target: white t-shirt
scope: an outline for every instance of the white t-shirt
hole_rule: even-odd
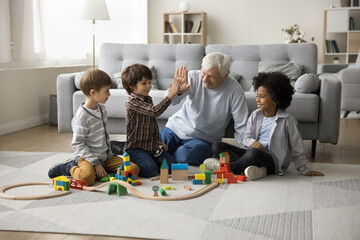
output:
[[[259,139],[258,141],[266,148],[268,147],[270,139],[270,134],[271,128],[274,122],[276,117],[269,117],[269,118],[264,116],[261,126],[259,135]]]

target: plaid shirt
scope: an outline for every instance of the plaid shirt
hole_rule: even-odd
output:
[[[167,108],[171,103],[171,98],[165,97],[158,105],[154,106],[151,96],[140,96],[133,93],[129,97],[126,102],[126,116],[127,138],[125,149],[136,148],[140,148],[146,151],[156,151],[159,145],[158,142],[160,139],[158,126],[156,121],[156,117],[160,116]]]

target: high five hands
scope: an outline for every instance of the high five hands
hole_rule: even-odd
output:
[[[180,80],[181,81],[179,90],[177,94],[180,95],[187,91],[190,87],[191,85],[192,84],[188,83],[188,71],[185,66],[181,66],[180,68],[176,70],[175,78],[179,78]]]
[[[169,89],[168,93],[168,97],[171,99],[177,95],[180,95],[185,92],[190,88],[190,84],[188,82],[188,72],[186,68],[187,67],[182,66],[178,69],[177,69],[174,77]]]

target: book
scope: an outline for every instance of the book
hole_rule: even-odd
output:
[[[200,33],[201,32],[202,22],[203,21],[200,21],[199,26],[197,30],[197,33]]]
[[[172,33],[172,30],[169,22],[167,20],[165,23],[165,33]]]
[[[186,20],[185,23],[185,32],[187,33],[191,33],[192,28],[193,26],[193,22],[190,20]]]
[[[341,52],[339,50],[339,48],[337,44],[336,40],[331,40],[331,43],[333,47],[334,51],[333,52],[337,53]]]
[[[177,33],[178,32],[176,28],[174,23],[172,22],[170,22],[170,26],[172,31],[172,33]]]
[[[198,25],[201,23],[199,21],[195,21],[192,28],[191,33],[196,33],[198,28]]]
[[[353,17],[350,17],[349,20],[349,30],[356,30],[356,25],[355,21]]]

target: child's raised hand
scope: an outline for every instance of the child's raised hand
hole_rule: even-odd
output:
[[[306,176],[324,176],[324,174],[320,172],[316,171],[309,171],[304,174]]]

